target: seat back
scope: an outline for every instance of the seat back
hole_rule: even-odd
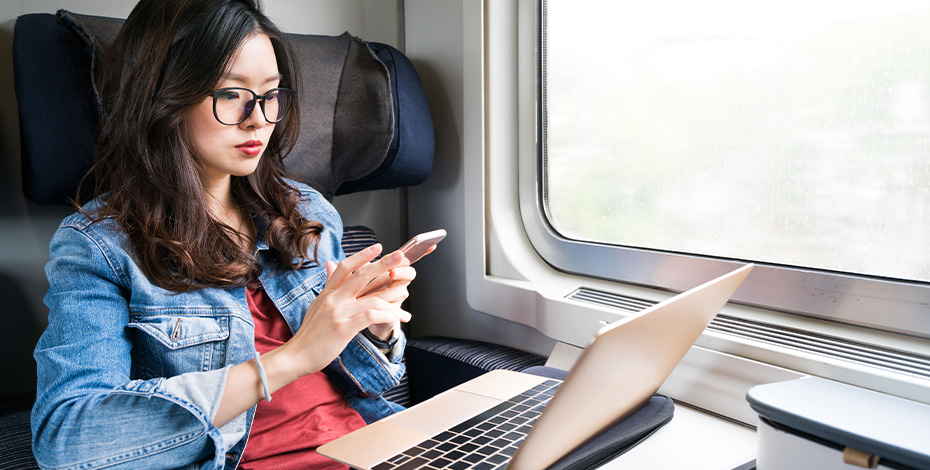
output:
[[[300,88],[301,138],[284,163],[293,179],[310,184],[331,200],[336,194],[410,186],[422,182],[431,170],[434,146],[432,121],[419,77],[407,58],[390,45],[368,43],[347,33],[337,36],[288,34],[300,64],[303,82]],[[39,204],[66,204],[76,196],[77,185],[92,166],[99,104],[93,74],[122,23],[120,19],[80,15],[62,10],[55,14],[30,14],[19,17],[14,28],[14,78],[20,117],[24,192],[29,199]]]

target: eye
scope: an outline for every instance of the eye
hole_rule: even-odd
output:
[[[281,92],[280,90],[271,90],[271,91],[267,93],[265,98],[266,102],[272,102],[277,101]]]
[[[219,100],[230,101],[234,101],[238,100],[240,96],[240,92],[236,90],[224,90],[217,92],[216,97]]]

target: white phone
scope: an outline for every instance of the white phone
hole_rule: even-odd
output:
[[[412,264],[433,250],[436,245],[446,236],[446,232],[443,228],[433,231],[422,233],[415,236],[402,246],[400,249]]]

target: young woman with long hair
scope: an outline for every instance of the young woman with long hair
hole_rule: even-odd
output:
[[[47,269],[49,325],[36,348],[39,382],[32,422],[34,452],[40,466],[54,468],[341,468],[315,453],[315,447],[399,409],[380,396],[402,376],[403,335],[397,326],[411,317],[400,308],[415,272],[401,253],[393,252],[373,262],[382,251],[378,244],[346,259],[341,249],[342,223],[334,208],[312,188],[286,179],[282,160],[296,141],[299,127],[298,70],[285,37],[253,0],[141,0],[128,17],[107,54],[99,89],[102,113],[93,176],[95,197],[62,222],[52,241]]]

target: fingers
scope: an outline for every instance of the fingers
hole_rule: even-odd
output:
[[[395,268],[389,271],[390,279],[395,282],[403,282],[410,283],[415,279],[416,275],[416,269],[410,266],[400,266],[402,267]]]
[[[327,266],[328,281],[332,281],[334,286],[338,286],[345,282],[350,276],[360,268],[368,264],[380,254],[382,250],[382,246],[376,243],[346,258],[341,262],[330,273],[329,260]]]
[[[387,302],[392,303],[399,304],[406,300],[409,295],[407,288],[407,284],[404,283],[399,285],[392,285],[369,293],[362,297],[359,297],[360,300],[375,297],[379,298]]]
[[[409,266],[409,262],[400,251],[393,252],[376,261],[372,261],[381,251],[381,244],[375,244],[345,259],[337,265],[331,261],[326,262],[327,282],[323,292],[315,302],[323,311],[329,311],[336,323],[347,322],[350,328],[359,331],[373,324],[379,324],[410,321],[410,314],[401,309],[400,305],[408,296],[407,286],[416,277],[416,270]]]
[[[330,277],[328,283],[332,282],[332,288],[342,287],[346,292],[354,296],[360,296],[377,289],[378,287],[388,285],[384,278],[373,286],[369,285],[379,277],[393,270],[409,266],[409,262],[400,251],[395,251],[374,262],[368,262],[374,257],[369,257],[370,253],[358,257],[362,252],[344,260],[339,264]],[[402,280],[416,275],[408,271],[404,270],[398,272],[397,276]],[[374,253],[374,246],[380,253],[380,245],[374,245],[363,251]]]
[[[405,287],[411,283],[416,277],[416,269],[409,266],[403,266],[398,268],[395,268],[386,273],[380,275],[368,284],[359,297],[363,297],[369,295],[379,292],[390,287],[394,287],[401,286]]]
[[[347,318],[348,325],[350,326],[351,330],[357,332],[372,325],[381,324],[392,324],[398,322],[406,323],[412,318],[411,314],[395,304],[387,302],[382,299],[374,297],[357,302],[355,312]]]

